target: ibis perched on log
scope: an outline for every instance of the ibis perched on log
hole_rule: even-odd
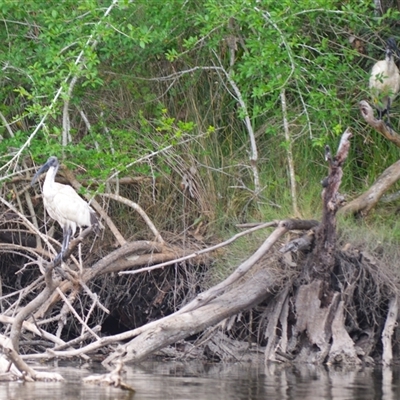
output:
[[[88,203],[81,198],[71,186],[62,184],[55,182],[55,178],[60,165],[56,156],[51,156],[47,161],[37,172],[30,183],[33,186],[41,174],[47,171],[43,187],[43,200],[44,206],[50,217],[57,221],[60,225],[63,231],[63,239],[61,252],[57,256],[55,260],[62,259],[68,247],[70,240],[74,235],[77,227],[91,226],[94,225],[94,228],[97,232],[99,225],[99,220],[94,210],[90,207]]]
[[[385,59],[376,62],[373,67],[370,76],[369,85],[373,103],[378,112],[378,118],[382,119],[385,114],[387,115],[387,125],[390,126],[390,108],[394,99],[397,95],[400,89],[400,75],[399,70],[394,61],[394,53],[399,57],[400,54],[395,41],[394,38],[389,38],[387,42]]]

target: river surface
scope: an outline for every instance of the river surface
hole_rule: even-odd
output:
[[[134,395],[120,389],[83,384],[80,379],[94,373],[106,373],[100,366],[80,366],[75,364],[55,363],[42,366],[33,366],[38,370],[58,372],[65,378],[65,382],[54,383],[22,383],[12,382],[0,383],[0,400],[73,400],[120,400],[124,399],[143,400],[165,400],[169,399],[186,400],[226,400],[230,399],[245,400],[271,399],[294,400],[317,400],[321,399],[338,400],[396,400],[400,399],[400,368],[350,368],[344,369],[312,366],[308,365],[285,366],[273,364],[267,367],[245,363],[227,364],[216,364],[169,362],[146,362],[139,365],[125,366],[124,381],[136,389]]]

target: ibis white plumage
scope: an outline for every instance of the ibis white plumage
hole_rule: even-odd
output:
[[[41,174],[47,171],[42,191],[43,193],[43,200],[44,206],[50,217],[57,221],[63,229],[63,239],[61,252],[57,255],[56,259],[63,258],[64,254],[68,247],[70,239],[74,236],[77,227],[92,226],[98,227],[99,222],[96,214],[86,201],[81,198],[71,186],[62,184],[55,182],[55,178],[59,167],[59,163],[57,157],[52,156],[47,161],[37,172],[31,182],[32,187]]]
[[[385,114],[387,114],[388,124],[390,127],[390,108],[400,89],[400,75],[399,70],[394,61],[394,52],[399,57],[399,52],[394,38],[388,38],[387,43],[385,59],[376,62],[373,67],[370,76],[369,85],[373,103],[378,112],[378,118],[382,119]]]

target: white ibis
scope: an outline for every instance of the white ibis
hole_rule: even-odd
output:
[[[59,168],[59,163],[57,157],[51,156],[43,166],[36,173],[31,182],[32,187],[42,173],[47,172],[43,186],[43,200],[44,206],[50,217],[57,221],[63,229],[63,239],[61,252],[57,256],[55,260],[62,259],[68,247],[70,239],[75,233],[77,226],[81,227],[95,225],[95,230],[98,226],[99,222],[96,214],[86,201],[81,198],[71,186],[58,183],[55,182],[55,177]]]
[[[375,63],[372,69],[369,84],[373,103],[378,112],[378,118],[382,119],[385,114],[387,114],[388,124],[390,127],[390,109],[392,102],[397,95],[400,89],[400,77],[399,70],[395,63],[393,55],[395,52],[399,57],[399,52],[394,38],[389,38],[387,41],[386,54],[385,59]]]

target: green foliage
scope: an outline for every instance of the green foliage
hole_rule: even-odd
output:
[[[0,0],[0,80],[0,109],[14,135],[2,126],[0,148],[3,163],[9,160],[15,149],[21,148],[45,115],[45,126],[35,135],[26,151],[39,163],[51,154],[58,155],[69,167],[84,166],[78,172],[102,184],[113,174],[121,176],[135,174],[158,178],[167,176],[172,188],[179,188],[179,181],[191,165],[198,167],[203,200],[212,204],[213,212],[207,211],[222,222],[262,218],[271,213],[286,212],[290,204],[287,151],[292,145],[299,199],[306,213],[319,205],[310,205],[320,189],[320,181],[326,173],[322,152],[325,143],[336,149],[341,134],[349,125],[355,133],[344,181],[344,189],[352,194],[362,190],[383,171],[380,150],[384,148],[384,164],[388,165],[397,159],[397,153],[364,127],[357,109],[357,102],[366,97],[368,74],[374,58],[381,57],[383,40],[390,34],[396,35],[398,12],[390,9],[383,17],[375,17],[373,2],[318,0],[289,1],[207,0],[200,2],[181,0],[158,1],[154,0],[120,1],[113,6],[111,1],[62,1],[43,8],[43,2],[25,1],[23,6],[14,0]],[[235,83],[246,106],[256,136],[262,192],[257,198],[251,191],[254,183],[249,160],[249,134],[243,122],[244,110],[238,105],[237,96],[221,67]],[[67,145],[62,145],[64,106],[68,100],[71,139]],[[284,88],[286,94],[290,141],[283,136],[283,118],[280,95]],[[352,36],[364,42],[363,51],[352,45]],[[59,88],[62,94],[56,99]]]

